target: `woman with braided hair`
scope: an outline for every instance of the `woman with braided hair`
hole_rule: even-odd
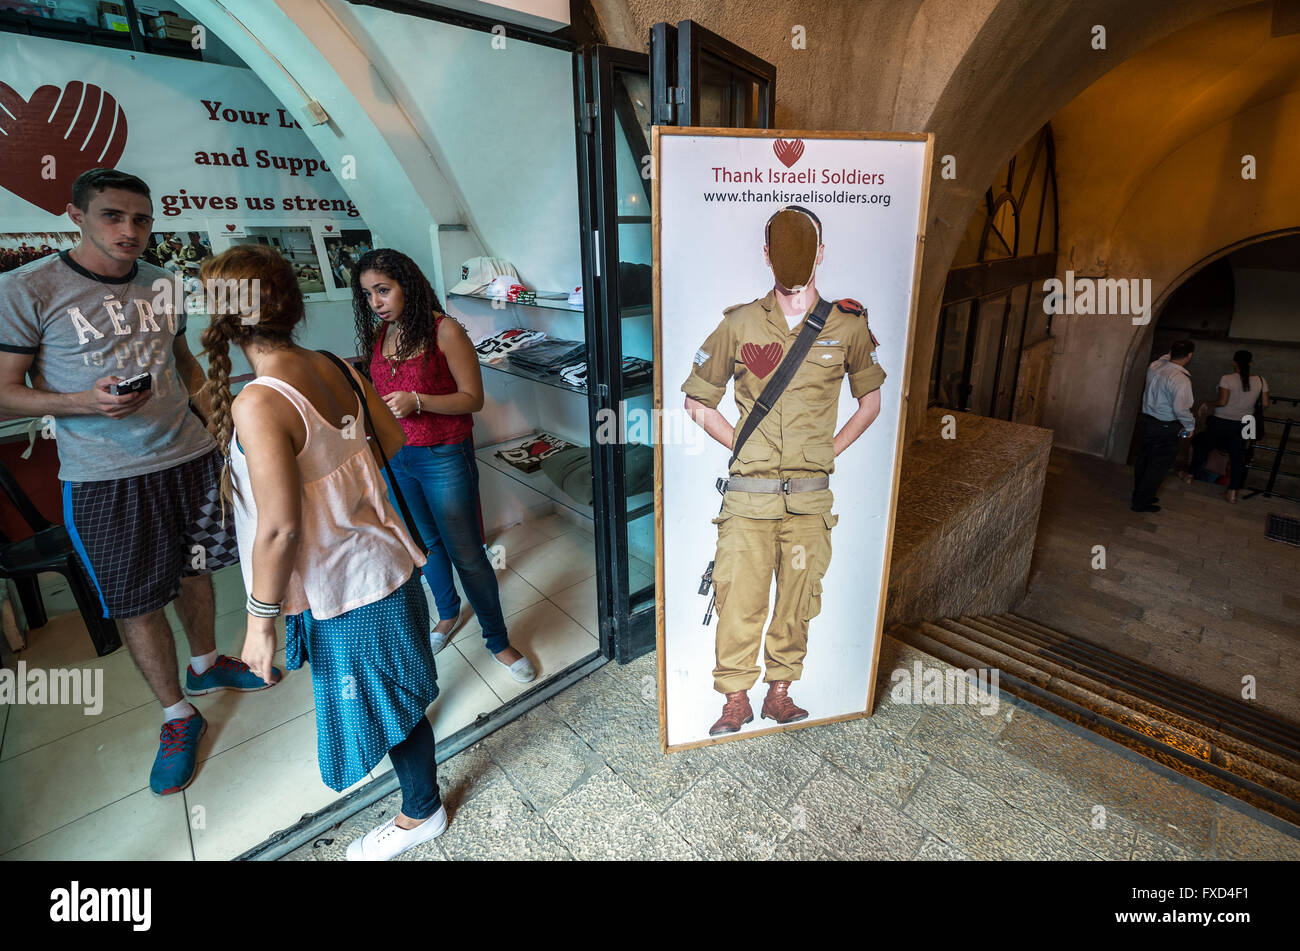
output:
[[[203,283],[251,289],[211,317],[201,339],[210,363],[205,391],[213,409],[210,422],[226,460],[221,479],[223,505],[233,504],[249,616],[242,658],[259,676],[269,677],[276,641],[275,616],[285,614],[287,669],[310,663],[315,701],[319,763],[323,782],[339,792],[364,778],[388,753],[401,785],[404,800],[398,816],[350,843],[348,859],[386,860],[442,833],[447,823],[436,780],[435,739],[425,710],[437,698],[436,670],[428,639],[428,609],[417,571],[424,558],[391,506],[362,422],[368,413],[375,438],[389,455],[403,445],[403,432],[376,391],[357,374],[350,381],[328,356],[297,346],[292,336],[305,311],[292,265],[271,247],[238,246],[203,262]],[[256,376],[231,400],[230,345],[239,345]]]
[[[392,460],[393,475],[428,549],[424,572],[441,618],[429,635],[434,654],[445,646],[458,622],[462,606],[452,576],[453,563],[479,622],[488,652],[520,683],[532,681],[537,675],[532,663],[509,643],[496,577],[487,555],[479,514],[478,473],[471,434],[472,414],[483,407],[483,387],[477,355],[462,325],[447,316],[429,282],[411,258],[393,249],[379,249],[366,252],[352,268],[352,287],[359,354],[370,357],[371,379],[405,432],[406,442]]]

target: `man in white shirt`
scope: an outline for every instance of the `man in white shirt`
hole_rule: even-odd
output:
[[[1139,442],[1134,468],[1134,488],[1131,501],[1131,510],[1141,512],[1156,512],[1161,509],[1156,503],[1159,486],[1177,456],[1180,439],[1189,437],[1196,426],[1190,409],[1194,401],[1190,376],[1186,368],[1192,357],[1195,345],[1189,340],[1179,340],[1172,345],[1169,352],[1151,364],[1148,368],[1141,412],[1137,421]]]

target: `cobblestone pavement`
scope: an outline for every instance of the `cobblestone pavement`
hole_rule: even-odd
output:
[[[868,718],[790,731],[666,755],[659,751],[654,654],[621,667],[612,663],[440,766],[439,780],[451,822],[443,836],[404,855],[401,860],[486,859],[1279,859],[1300,860],[1300,832],[1183,777],[1162,774],[1137,755],[1103,746],[1076,729],[1004,695],[995,715],[981,715],[979,706],[923,706],[893,702],[889,672],[917,661],[941,668],[947,665],[887,637],[882,649],[876,711]],[[286,857],[291,860],[342,860],[349,841],[397,812],[401,797],[396,792]]]

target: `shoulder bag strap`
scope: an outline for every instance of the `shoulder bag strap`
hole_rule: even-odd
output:
[[[365,395],[345,361],[336,355],[324,350],[317,350],[321,355],[325,356],[339,368],[361,403],[365,430],[368,437],[377,451],[388,476],[389,483],[410,536],[420,550],[426,554],[428,550],[411,514],[403,494],[392,470],[390,462],[380,440],[376,435]]]
[[[763,389],[746,419],[736,440],[731,458],[728,464],[728,472],[737,459],[744,444],[775,405],[793,378],[800,364],[806,356],[816,338],[821,332],[833,306],[832,302],[820,299],[806,319],[800,334]]]

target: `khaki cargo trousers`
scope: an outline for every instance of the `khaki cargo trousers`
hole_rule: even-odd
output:
[[[799,680],[807,647],[809,621],[820,612],[823,577],[831,557],[831,530],[839,518],[831,514],[785,514],[782,518],[758,519],[723,512],[714,521],[718,526],[718,540],[713,577],[717,612],[715,688],[720,693],[747,691],[755,685],[760,671],[756,663],[760,645],[764,648],[765,682]],[[771,619],[764,638],[773,575],[777,584]]]

